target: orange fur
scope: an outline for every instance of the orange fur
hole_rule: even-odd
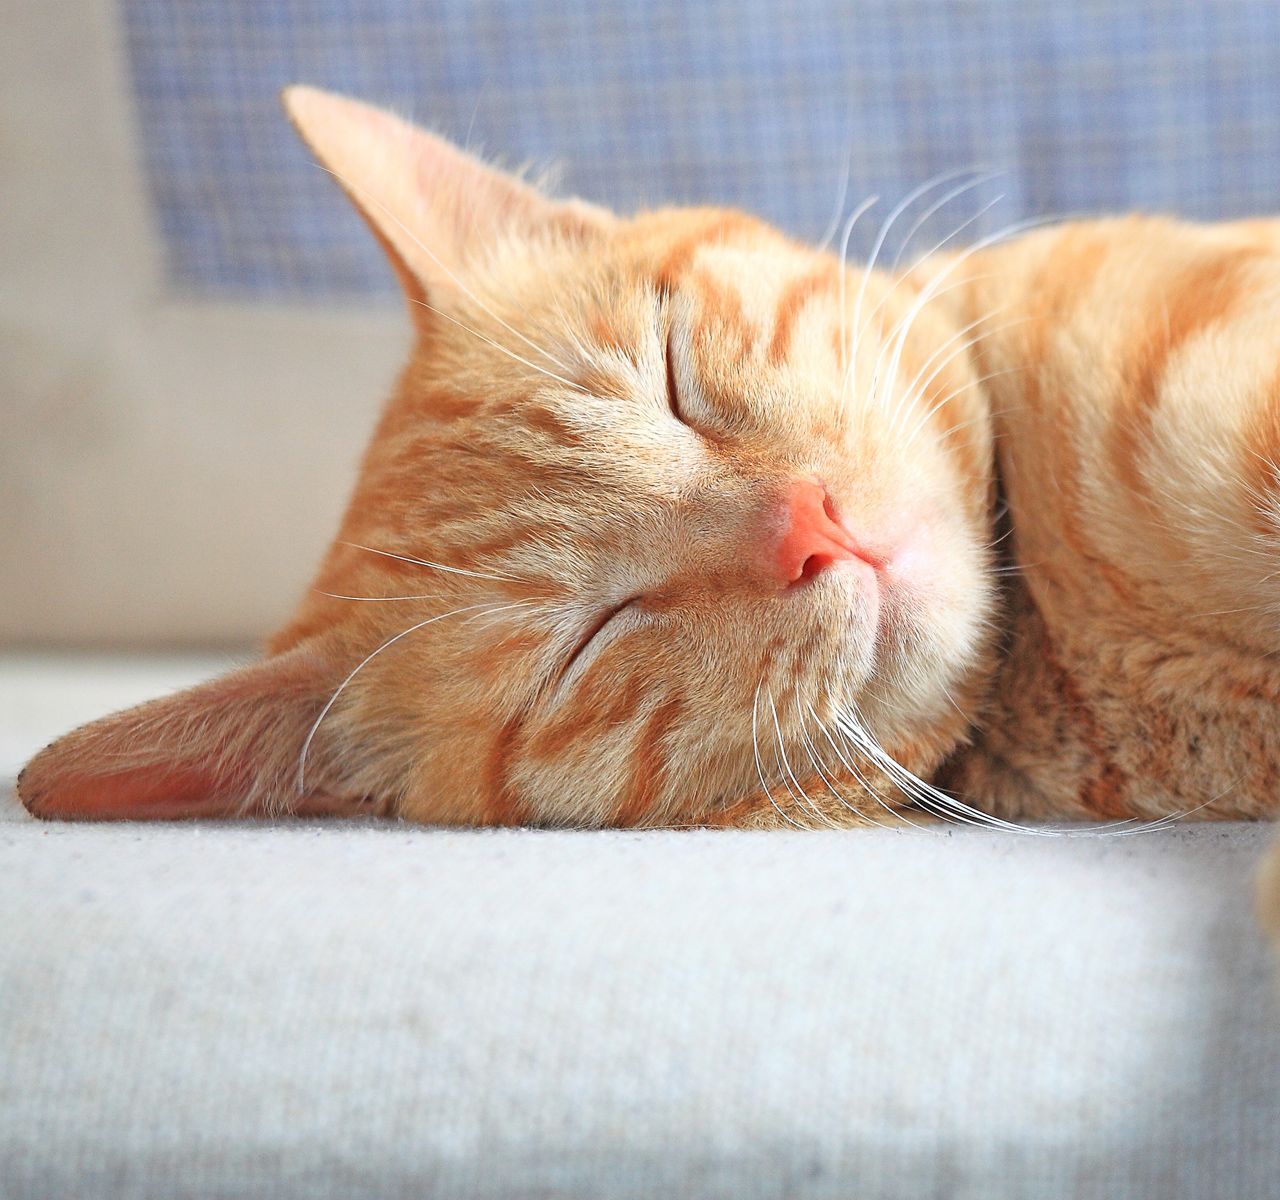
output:
[[[408,301],[417,342],[373,437],[343,523],[309,593],[255,668],[77,731],[34,758],[19,782],[23,801],[40,816],[107,816],[377,810],[424,822],[571,825],[843,825],[900,820],[923,793],[894,765],[949,785],[1000,818],[1266,815],[1276,807],[1280,500],[1276,360],[1267,343],[1280,301],[1280,238],[1266,222],[1204,228],[1144,217],[1070,224],[976,254],[931,260],[897,278],[851,269],[736,212],[670,209],[624,218],[540,192],[373,108],[304,88],[285,97],[302,135],[342,184],[388,253]],[[840,521],[889,566],[836,565],[796,585],[778,582],[776,562],[796,481],[820,479]],[[995,574],[997,486],[1009,505],[1013,536],[999,547],[1017,575]],[[854,713],[885,755],[849,730]]]

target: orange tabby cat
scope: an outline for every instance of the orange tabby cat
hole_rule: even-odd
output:
[[[356,492],[311,593],[256,666],[79,729],[36,756],[19,780],[22,799],[40,817],[117,817],[380,812],[426,822],[493,824],[818,826],[900,821],[922,811],[990,824],[1031,817],[1256,816],[1275,811],[1280,580],[1280,368],[1269,340],[1280,314],[1280,227],[1258,222],[1206,228],[1143,217],[1071,224],[892,275],[854,270],[735,211],[665,210],[624,219],[577,201],[559,202],[379,110],[308,88],[289,89],[285,105],[304,138],[340,181],[386,251],[407,295],[417,344],[366,454]]]

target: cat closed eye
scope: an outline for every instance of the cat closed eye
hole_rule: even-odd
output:
[[[562,675],[567,674],[605,630],[623,613],[635,607],[639,601],[640,597],[631,597],[599,613],[587,628],[575,646],[562,671]]]
[[[673,345],[674,330],[669,326],[665,342],[665,362],[667,397],[669,408],[674,417],[683,424],[690,425],[681,406],[681,399],[674,358]]]

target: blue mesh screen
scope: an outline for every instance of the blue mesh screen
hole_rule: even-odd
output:
[[[838,6],[818,0],[622,0],[529,0],[501,3],[490,0],[122,0],[148,180],[173,286],[185,291],[271,298],[357,296],[391,291],[391,278],[367,234],[326,176],[312,166],[280,113],[275,93],[287,82],[306,81],[381,102],[507,162],[561,163],[564,189],[624,209],[667,201],[728,203],[756,211],[798,235],[817,237],[827,228],[847,170],[849,204],[874,191],[891,203],[928,177],[953,167],[991,165],[1003,176],[939,216],[938,231],[993,202],[966,237],[1033,214],[1142,208],[1213,218],[1274,209],[1280,156],[1280,6],[1269,2],[1156,4],[941,2],[874,0]]]

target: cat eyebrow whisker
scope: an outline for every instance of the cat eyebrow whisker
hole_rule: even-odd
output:
[[[1052,217],[1042,216],[1014,222],[980,239],[943,266],[922,289],[905,316],[899,323],[899,330],[893,343],[893,350],[888,377],[890,386],[896,377],[898,364],[908,333],[916,318],[926,305],[937,296],[943,281],[963,263],[978,253],[1014,235],[1063,218],[1059,215]],[[1002,194],[954,231],[959,232],[1004,198]],[[879,375],[878,357],[876,374]]]
[[[877,354],[874,375],[880,377],[885,354],[894,346],[896,337],[903,343],[921,309],[918,301],[912,304],[896,325]],[[945,244],[983,216],[988,211],[1006,197],[1002,194],[974,213],[930,250],[925,259],[940,250]],[[902,276],[894,279],[890,287],[864,324],[859,324],[855,318],[854,344],[855,349],[869,328],[876,314],[901,283]],[[944,293],[954,286],[963,286],[966,281],[961,280],[945,289]],[[864,275],[864,288],[869,277]]]
[[[1004,169],[992,169],[974,166],[964,172],[972,176],[969,180],[956,186],[936,201],[919,216],[901,243],[888,271],[892,275],[897,273],[904,255],[909,247],[912,240],[929,219],[951,201],[985,183],[994,181],[1009,172]],[[954,230],[919,258],[926,258],[945,246],[960,230]],[[961,173],[957,172],[954,176],[959,177]]]
[[[333,176],[346,188],[360,195],[378,207],[386,217],[392,221],[475,305],[500,325],[562,370],[569,370],[567,366],[495,313],[476,296],[413,232],[389,207],[366,189],[360,187],[335,170],[322,164],[317,164],[320,168]]]
[[[830,218],[821,238],[815,248],[821,253],[827,250],[840,228],[851,175],[852,145],[846,148],[843,171],[836,200],[833,206]]]
[[[874,401],[888,399],[891,393],[891,387],[887,385],[882,387],[884,358],[901,332],[904,342],[921,310],[911,308],[890,330],[876,356],[867,390],[867,400]],[[898,397],[889,415],[889,432],[893,433],[897,428],[911,400],[911,388],[907,387]],[[840,428],[843,429],[847,415],[849,386],[853,379],[851,372],[856,368],[856,362],[851,362],[850,369],[842,379]],[[990,276],[980,275],[954,281],[936,294],[935,298]],[[937,354],[942,352],[967,330],[963,330],[948,339],[926,363],[922,370],[927,368]],[[980,335],[954,353],[959,353],[982,340],[986,335]],[[989,318],[994,312],[979,319],[976,325]],[[855,337],[854,344],[854,354],[859,341]],[[863,331],[870,326],[870,317]],[[946,361],[951,361],[953,354]]]
[[[438,307],[422,300],[411,299],[411,302],[426,309],[489,345],[510,358],[549,378],[553,379],[585,395],[590,395],[589,390],[577,383],[534,363],[512,351],[500,343],[450,315]]]
[[[954,179],[973,173],[968,167],[947,171],[934,176],[912,190],[891,211],[882,225],[863,272],[862,285],[860,289],[854,324],[858,325],[867,282],[877,265],[886,240],[895,223],[912,204],[933,189]],[[983,209],[932,249],[929,254],[934,253],[983,213]],[[868,317],[868,325],[898,285],[897,280]],[[981,180],[962,185],[939,202],[938,208],[955,195],[961,194]],[[908,234],[908,239],[914,236],[919,227],[917,222]],[[925,219],[938,209],[934,207],[926,212]],[[866,330],[864,325],[859,332]]]
[[[876,359],[875,374],[878,379],[882,376],[881,367],[885,354],[890,353],[884,387],[890,392],[896,379],[902,351],[916,320],[928,302],[937,298],[939,287],[950,271],[976,251],[976,245],[939,270],[931,281],[922,288],[920,293],[897,324],[881,348]],[[1003,192],[985,205],[949,234],[931,253],[962,232],[1006,198]],[[859,340],[865,331],[860,329],[856,335]],[[955,282],[962,286],[966,281],[962,279]]]
[[[853,230],[860,218],[878,202],[880,196],[872,195],[863,201],[846,221],[843,227],[839,257],[838,294],[838,307],[841,331],[840,346],[841,353],[840,368],[842,377],[847,377],[850,366],[850,351],[847,338],[842,335],[847,324],[846,311],[846,284],[848,247]]]
[[[1007,305],[984,314],[942,344],[925,362],[904,390],[908,394],[917,395],[923,398],[934,381],[957,357],[967,353],[985,341],[1029,321],[1029,316],[1019,317],[992,328],[986,329],[965,340],[960,340],[973,329],[984,324],[993,316],[1007,309]],[[922,379],[925,373],[943,351],[954,345],[953,349],[937,364],[927,378]]]
[[[992,412],[982,412],[971,418],[956,423],[944,430],[938,435],[939,439],[943,439],[960,430],[982,421],[989,420],[1014,412],[1022,411],[1023,406],[1012,406]],[[989,545],[996,544],[1011,534],[1011,528]],[[999,433],[993,433],[993,437],[999,437]],[[985,378],[975,382],[985,382]]]
[[[505,574],[483,572],[436,562],[413,556],[384,550],[358,543],[342,540],[339,544],[355,549],[452,574],[500,582],[529,583],[529,581]],[[361,597],[338,597],[359,599]]]
[[[920,215],[900,244],[888,272],[893,280],[863,324],[859,324],[856,315],[854,324],[857,328],[854,340],[855,349],[879,312],[885,307],[902,282],[903,276],[897,275],[900,261],[911,241],[926,221],[949,201],[985,182],[989,182],[1005,172],[989,171],[953,188]],[[935,176],[909,194],[891,216],[882,230],[881,244],[895,219],[912,203],[932,188],[958,177],[974,174],[974,168],[963,168]],[[1004,197],[1001,196],[984,207],[936,243],[920,260],[927,259],[943,248],[970,224],[979,219]],[[864,273],[857,311],[861,312],[861,297],[882,246],[878,243]]]
[[[1029,365],[1022,365],[991,372],[969,381],[947,394],[926,410],[908,432],[904,442],[904,447],[910,447],[927,426],[928,421],[946,405],[970,389],[981,385],[993,379],[1031,369]],[[953,432],[961,426],[952,426],[948,432]],[[978,420],[988,414],[979,414]]]

